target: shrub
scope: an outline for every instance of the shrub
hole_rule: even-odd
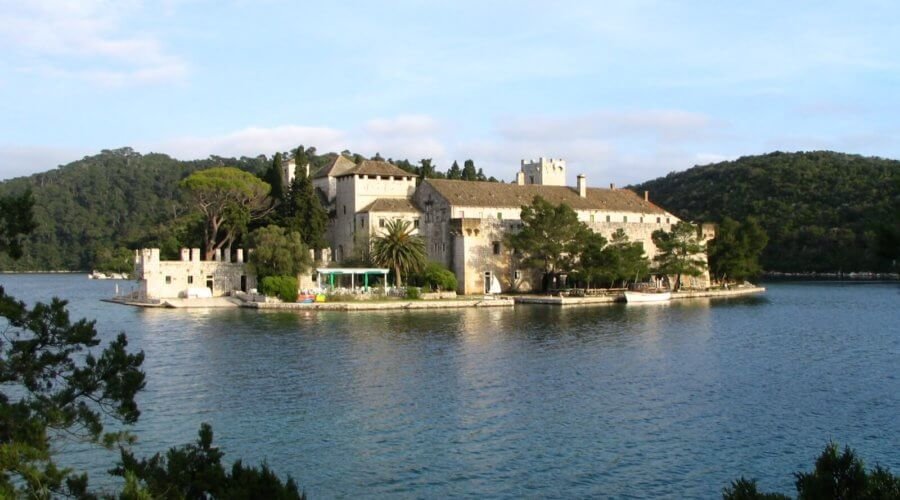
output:
[[[260,284],[260,292],[267,296],[274,296],[285,302],[296,302],[298,295],[298,282],[296,277],[290,276],[268,276],[263,278]]]
[[[420,299],[421,291],[419,287],[406,287],[405,297],[406,299],[415,300]]]
[[[449,270],[440,264],[435,262],[431,262],[427,264],[422,276],[424,284],[437,291],[452,291],[457,289],[458,283],[455,275]]]

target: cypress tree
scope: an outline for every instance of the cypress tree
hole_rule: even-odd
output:
[[[458,180],[462,179],[462,171],[457,162],[455,160],[450,168],[447,172],[447,178],[453,180]]]
[[[311,178],[306,175],[305,169],[298,169],[291,186],[284,224],[289,232],[294,231],[299,232],[304,243],[310,248],[321,249],[327,246],[325,236],[328,218],[327,214],[315,192]]]
[[[462,179],[465,180],[472,181],[477,180],[477,172],[473,160],[469,159],[464,162],[464,166],[462,170]]]

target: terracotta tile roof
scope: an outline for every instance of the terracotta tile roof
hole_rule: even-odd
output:
[[[389,176],[413,177],[416,175],[399,168],[390,163],[384,161],[364,160],[358,166],[335,176],[342,176],[354,174]]]
[[[339,176],[356,167],[355,163],[350,159],[342,155],[337,155],[332,161],[316,172],[313,178],[320,178],[330,176]]]
[[[379,198],[374,201],[361,210],[361,212],[419,212],[419,210],[413,205],[409,199],[385,198]]]
[[[576,188],[565,186],[524,185],[484,182],[431,179],[424,181],[429,184],[452,205],[459,206],[486,207],[519,207],[530,204],[536,195],[555,205],[564,203],[577,210],[622,211],[641,213],[666,213],[663,209],[627,189],[587,188],[587,197],[580,197]]]

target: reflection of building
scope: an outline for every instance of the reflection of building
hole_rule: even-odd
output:
[[[631,241],[640,241],[651,258],[657,252],[650,235],[657,229],[669,230],[679,219],[651,202],[647,192],[642,197],[629,190],[614,188],[588,188],[584,176],[578,175],[576,187],[566,187],[566,163],[558,159],[523,160],[514,184],[450,180],[426,179],[417,185],[415,176],[387,162],[366,160],[356,166],[350,159],[339,156],[315,175],[313,182],[327,203],[330,215],[329,240],[334,261],[341,262],[356,258],[390,218],[410,219],[415,232],[425,239],[428,258],[443,264],[456,273],[461,293],[484,293],[496,278],[504,291],[527,291],[537,287],[539,276],[516,267],[515,255],[503,242],[505,233],[521,228],[520,209],[539,195],[552,204],[565,203],[575,210],[579,218],[593,230],[609,238],[618,229],[622,229]],[[703,237],[709,240],[714,230],[704,226]],[[709,281],[707,276],[694,284],[703,287]]]
[[[159,249],[143,249],[135,252],[135,273],[139,281],[139,298],[145,300],[172,298],[223,296],[235,290],[248,291],[256,286],[255,276],[247,273],[243,259],[243,250],[237,250],[233,260],[228,254],[218,253],[213,261],[201,261],[200,249],[181,249],[181,261],[160,261]]]

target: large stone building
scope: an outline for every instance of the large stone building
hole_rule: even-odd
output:
[[[588,188],[585,176],[578,175],[576,187],[566,186],[566,163],[558,159],[523,160],[514,184],[451,180],[427,179],[418,183],[414,175],[386,162],[365,160],[356,166],[350,159],[339,156],[317,174],[313,180],[330,212],[329,240],[332,259],[338,263],[359,258],[388,220],[398,218],[410,220],[414,231],[425,239],[428,259],[443,264],[455,273],[459,282],[459,292],[467,294],[486,292],[494,281],[499,282],[502,291],[528,291],[537,287],[539,276],[532,271],[518,268],[513,250],[504,245],[504,234],[522,228],[520,209],[539,196],[554,204],[567,203],[590,229],[609,238],[619,228],[632,240],[641,242],[650,258],[658,252],[650,236],[657,229],[669,230],[680,219],[649,201],[647,192],[641,196],[629,190],[615,188]],[[702,287],[709,282],[707,275],[691,284]],[[704,225],[704,239],[712,238],[712,228]]]
[[[135,299],[143,301],[151,301],[169,298],[192,298],[215,297],[227,295],[236,290],[247,291],[256,288],[256,276],[247,271],[242,250],[238,249],[233,256],[224,252],[218,252],[211,261],[201,260],[201,252],[199,248],[181,250],[180,260],[160,260],[160,252],[158,248],[148,248],[135,251],[134,262],[139,285]]]

